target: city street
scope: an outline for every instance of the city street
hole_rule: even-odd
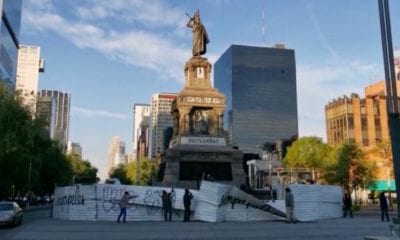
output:
[[[229,222],[215,223],[193,222],[189,223],[175,222],[168,223],[162,222],[130,222],[126,223],[106,222],[93,222],[73,221],[55,220],[48,217],[48,212],[44,211],[35,211],[35,215],[26,220],[22,226],[14,228],[0,228],[0,239],[4,240],[13,239],[24,239],[28,240],[45,239],[94,239],[98,240],[103,239],[346,239],[362,239],[366,236],[389,236],[389,223],[380,221],[379,211],[375,208],[366,210],[356,213],[354,218],[322,220],[320,221],[307,223],[287,224],[283,222]]]

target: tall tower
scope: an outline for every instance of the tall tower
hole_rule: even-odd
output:
[[[56,112],[57,102],[55,97],[47,96],[39,96],[37,97],[36,106],[35,118],[40,118],[46,124],[45,128],[47,132],[49,137],[54,140],[56,135],[56,116],[57,118]]]
[[[18,53],[19,39],[20,26],[21,18],[22,0],[2,0],[0,3],[0,13],[1,17],[0,28],[1,35],[0,40],[0,83],[4,83],[13,91],[15,90],[16,80],[16,73]]]
[[[108,159],[108,171],[106,171],[110,174],[114,168],[121,164],[125,164],[126,163],[125,152],[125,143],[121,140],[119,136],[114,136],[111,141],[109,146]]]
[[[291,139],[298,135],[297,97],[296,86],[296,76],[295,55],[294,50],[286,49],[280,44],[273,48],[233,45],[228,48],[217,61],[214,66],[214,84],[226,97],[226,111],[224,115],[224,129],[228,133],[230,142],[245,153],[260,153],[259,146],[266,142],[273,142],[283,139]]]
[[[43,59],[40,59],[40,47],[36,46],[20,45],[18,53],[17,77],[16,80],[16,90],[21,96],[23,100],[23,104],[27,106],[30,110],[30,112],[34,115],[36,108],[36,100],[38,85],[39,72],[44,72],[44,64]]]
[[[152,96],[151,104],[150,135],[150,154],[149,154],[151,158],[155,158],[159,156],[164,150],[164,142],[165,134],[166,129],[173,127],[173,121],[171,113],[171,109],[172,103],[176,98],[177,94],[173,93],[157,93]]]
[[[133,143],[133,147],[135,155],[138,159],[148,156],[149,146],[149,138],[150,120],[150,116],[151,110],[149,104],[134,104],[133,111],[134,118]]]
[[[55,112],[56,116],[56,126],[54,139],[59,142],[64,151],[66,151],[69,138],[70,113],[71,98],[71,94],[55,90],[42,90],[38,93],[38,97],[48,96],[54,98],[56,103],[56,108]]]

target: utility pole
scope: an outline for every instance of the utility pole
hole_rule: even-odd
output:
[[[395,76],[394,62],[392,40],[390,18],[388,0],[378,0],[382,42],[384,66],[385,71],[386,95],[387,108],[389,127],[389,131],[391,140],[392,148],[393,162],[397,196],[400,197],[400,114],[397,90],[397,84]],[[398,205],[397,210],[397,217],[400,218],[400,209]]]

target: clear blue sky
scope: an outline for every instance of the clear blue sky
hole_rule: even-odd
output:
[[[383,70],[377,0],[196,0],[190,1],[158,0],[24,0],[21,36],[21,44],[41,46],[42,57],[46,59],[46,72],[40,75],[39,89],[55,89],[70,92],[72,96],[70,139],[82,145],[84,158],[90,160],[100,171],[100,177],[104,179],[109,143],[113,135],[120,135],[127,144],[127,152],[132,151],[132,108],[134,103],[149,103],[152,94],[159,92],[178,92],[183,86],[183,64],[191,55],[191,29],[185,27],[187,21],[186,12],[192,15],[196,9],[200,9],[201,18],[211,39],[206,57],[213,63],[232,44],[260,46],[271,46],[276,43],[284,43],[288,48],[296,50],[298,106],[300,136],[316,135],[325,139],[324,105],[334,98],[354,92],[363,95],[364,86],[384,78]],[[390,5],[394,46],[400,46],[400,1],[389,0]],[[265,42],[261,29],[265,24]],[[262,22],[262,9],[265,9],[265,18]]]

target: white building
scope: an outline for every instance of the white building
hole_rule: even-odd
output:
[[[149,155],[151,158],[155,158],[159,156],[165,149],[166,142],[167,140],[165,134],[164,134],[167,129],[173,127],[173,121],[171,113],[171,109],[172,103],[178,95],[175,93],[157,93],[152,96],[151,105],[151,113],[150,136],[150,140]]]
[[[23,104],[29,107],[31,113],[34,114],[36,110],[36,98],[38,87],[39,72],[44,72],[44,63],[43,59],[40,59],[40,47],[36,46],[20,45],[18,52],[17,72],[16,81],[16,91],[20,93],[23,101]]]
[[[125,142],[121,140],[119,136],[114,136],[111,141],[109,148],[108,157],[108,173],[110,174],[112,170],[116,167],[121,164],[126,164],[125,149]]]
[[[148,149],[148,142],[150,141],[147,139],[147,134],[149,126],[150,113],[151,113],[149,104],[134,104],[133,111],[134,118],[133,121],[133,126],[133,151],[136,157],[137,155],[137,151],[140,150],[140,142],[143,141],[146,143],[145,145]],[[147,149],[146,153],[147,156],[148,151],[149,150]]]

